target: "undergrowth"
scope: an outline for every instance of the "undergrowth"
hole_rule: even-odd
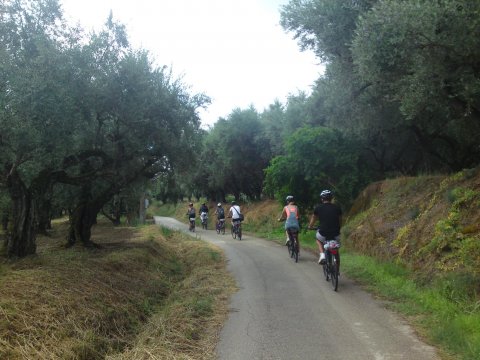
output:
[[[342,252],[342,272],[364,284],[369,290],[389,300],[389,307],[407,316],[424,337],[428,338],[433,343],[448,352],[466,360],[475,360],[480,358],[480,302],[472,301],[471,297],[462,292],[458,293],[461,288],[458,283],[463,281],[455,277],[440,279],[431,284],[419,284],[415,273],[401,265],[390,262],[382,262],[369,257],[347,252]]]
[[[216,335],[226,313],[226,300],[233,289],[233,280],[224,271],[225,264],[222,254],[211,246],[174,232],[153,226],[113,228],[110,224],[102,222],[95,226],[92,238],[101,247],[95,250],[76,247],[66,250],[64,246],[64,224],[56,223],[50,237],[39,237],[37,255],[15,261],[0,259],[0,359],[94,359],[115,358],[133,359],[158,358],[191,358],[193,353],[197,359],[213,359]],[[160,338],[152,341],[152,328]]]

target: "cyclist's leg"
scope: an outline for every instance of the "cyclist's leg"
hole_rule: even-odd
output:
[[[318,263],[323,264],[325,261],[324,244],[326,240],[327,239],[323,236],[317,231],[316,235],[316,239],[320,254]]]

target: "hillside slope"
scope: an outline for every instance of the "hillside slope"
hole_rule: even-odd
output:
[[[435,278],[448,276],[463,280],[463,284],[470,284],[468,291],[475,295],[480,289],[479,283],[480,261],[480,168],[474,168],[449,176],[424,176],[412,178],[398,178],[372,184],[361,193],[352,207],[344,231],[344,236],[347,240],[347,246],[363,253],[384,259],[399,261],[417,271],[420,279],[430,280]]]

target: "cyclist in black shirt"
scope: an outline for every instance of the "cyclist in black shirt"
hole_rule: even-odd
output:
[[[320,196],[322,203],[315,208],[309,223],[309,228],[312,228],[317,220],[319,221],[319,225],[316,237],[320,253],[319,264],[325,263],[324,244],[327,240],[335,240],[340,242],[340,231],[342,212],[340,208],[335,204],[332,203],[333,197],[333,193],[329,190],[325,190],[321,192]]]

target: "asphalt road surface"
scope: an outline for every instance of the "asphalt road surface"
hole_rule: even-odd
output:
[[[338,292],[334,292],[329,282],[325,281],[321,267],[317,263],[318,257],[301,251],[298,264],[289,258],[286,247],[272,242],[246,235],[240,241],[232,239],[228,225],[226,235],[219,235],[213,230],[204,230],[197,226],[196,233],[189,233],[187,225],[170,218],[155,217],[156,223],[174,229],[178,229],[223,248],[228,260],[228,268],[234,276],[240,289],[231,299],[231,312],[222,330],[217,348],[218,359],[224,360],[292,360],[297,359],[310,360],[396,360],[401,359],[416,360],[439,359],[434,349],[420,340],[409,326],[397,315],[385,309],[385,304],[375,299],[346,277],[340,275]]]

